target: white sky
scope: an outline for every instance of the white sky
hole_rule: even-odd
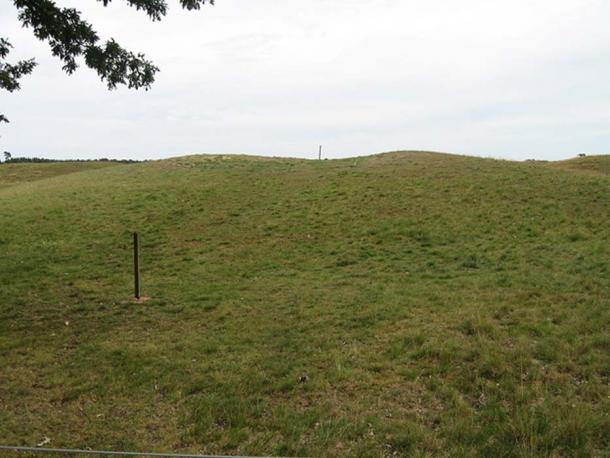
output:
[[[195,12],[182,11],[177,0],[168,0],[170,12],[162,22],[151,23],[145,15],[115,0],[106,8],[92,0],[56,0],[56,4],[79,8],[104,40],[113,37],[133,52],[144,52],[161,70],[151,91],[108,90],[93,71],[83,66],[71,77],[61,71],[61,62],[50,55],[48,45],[37,41],[29,30],[20,28],[11,0],[0,3],[0,36],[9,38],[15,47],[8,60],[35,57],[39,63],[33,74],[23,78],[21,92],[0,92],[0,109],[12,122],[1,126],[0,150],[20,155],[60,158],[159,158],[193,153],[220,152],[316,158],[318,144],[324,145],[325,157],[341,157],[404,149],[420,149],[516,159],[561,159],[581,153],[608,153],[610,147],[610,2],[603,0],[220,0]]]

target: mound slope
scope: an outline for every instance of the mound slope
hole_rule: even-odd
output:
[[[0,191],[0,407],[0,443],[32,445],[49,436],[53,447],[200,452],[223,454],[327,456],[432,454],[525,456],[555,454],[602,455],[607,448],[608,416],[610,257],[610,178],[602,174],[567,173],[547,166],[425,153],[395,153],[339,161],[261,160],[238,157],[190,157],[86,171],[14,186]],[[142,238],[143,291],[153,299],[142,305],[131,303],[130,233],[137,230]]]

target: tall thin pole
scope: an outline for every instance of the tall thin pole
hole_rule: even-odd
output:
[[[139,240],[138,233],[133,233],[133,245],[134,267],[134,294],[136,299],[140,299],[141,295],[140,292],[140,277],[139,254]]]
[[[321,160],[322,152],[322,145],[319,145],[319,155],[318,159]]]

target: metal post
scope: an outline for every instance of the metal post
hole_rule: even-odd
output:
[[[319,145],[319,160],[321,160],[322,152],[322,145]]]
[[[134,291],[135,297],[138,301],[141,297],[140,290],[140,278],[139,255],[139,240],[138,233],[133,233],[133,244],[134,266]]]

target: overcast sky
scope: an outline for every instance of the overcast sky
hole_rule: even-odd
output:
[[[419,149],[515,159],[562,159],[581,153],[610,153],[610,1],[599,0],[217,0],[216,5],[191,12],[182,11],[177,0],[169,0],[169,15],[161,22],[153,23],[143,14],[115,0],[106,8],[94,0],[62,0],[55,3],[78,8],[104,39],[114,38],[131,51],[144,52],[161,70],[151,91],[108,90],[92,71],[82,66],[72,77],[62,73],[60,61],[50,55],[48,44],[37,41],[28,29],[21,29],[12,0],[0,2],[0,36],[9,38],[15,47],[8,60],[35,57],[40,64],[32,75],[23,78],[21,92],[0,92],[0,109],[12,122],[0,126],[0,150],[19,155],[35,155],[56,158],[159,158],[196,153],[217,152],[302,157],[316,157],[318,144],[323,144],[326,157],[342,157],[394,150]]]

